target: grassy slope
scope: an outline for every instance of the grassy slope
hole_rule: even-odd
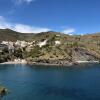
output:
[[[9,29],[0,29],[0,41],[6,40],[5,41],[7,40],[10,41],[22,40],[31,41],[33,38],[34,34],[28,34],[16,32]]]

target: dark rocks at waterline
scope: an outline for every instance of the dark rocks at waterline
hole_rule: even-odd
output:
[[[32,64],[36,64],[37,66],[37,64],[50,65],[69,65],[74,64],[74,63],[64,59],[50,60],[52,59],[36,59],[38,60],[34,60],[34,61],[30,63]]]
[[[83,63],[84,64],[99,63],[100,63],[100,61],[98,60],[92,60],[94,59],[89,60],[85,59],[87,60],[82,59],[84,60],[80,59],[79,60],[77,59],[78,60],[66,59],[42,59],[36,58],[38,59],[31,60],[29,63],[27,60],[27,64],[34,65],[51,65],[64,66],[69,66],[81,64]]]
[[[0,100],[6,95],[8,94],[8,90],[5,88],[4,87],[0,87]]]

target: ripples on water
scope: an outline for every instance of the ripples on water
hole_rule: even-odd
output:
[[[0,65],[0,83],[7,87],[12,92],[2,100],[100,100],[100,65],[98,64],[89,64],[87,65],[77,65],[70,67],[66,67],[42,66],[38,66],[20,65]]]

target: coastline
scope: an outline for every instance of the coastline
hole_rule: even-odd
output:
[[[100,63],[100,61],[77,61],[75,62],[80,64],[83,63]]]
[[[38,65],[51,66],[69,66],[82,64],[95,64],[95,63],[99,64],[100,62],[98,61],[76,61],[74,62],[70,62],[66,64],[59,64],[51,63],[53,64],[49,63],[43,63],[41,62],[42,63],[35,62],[31,62],[26,64],[33,65]]]
[[[0,64],[27,64],[27,61],[26,60],[22,60],[16,61],[18,60],[14,61],[10,61],[1,63]]]
[[[38,65],[51,66],[70,66],[75,65],[71,63],[67,64],[57,64],[45,63],[28,63],[26,64],[33,65]]]
[[[36,62],[27,62],[26,60],[22,60],[20,61],[11,61],[0,63],[1,64],[23,64],[34,65],[38,65],[51,66],[69,66],[81,64],[91,64],[98,63],[99,65],[100,62],[98,61],[79,61],[71,62],[64,64],[66,63],[60,64],[54,63],[50,63]]]

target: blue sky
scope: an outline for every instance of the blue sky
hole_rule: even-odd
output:
[[[67,34],[73,33],[74,34],[80,34],[89,33],[100,32],[100,0],[0,0],[0,28],[10,28],[16,31],[28,33],[26,32],[32,32],[37,33],[43,31],[56,31],[63,32]]]

